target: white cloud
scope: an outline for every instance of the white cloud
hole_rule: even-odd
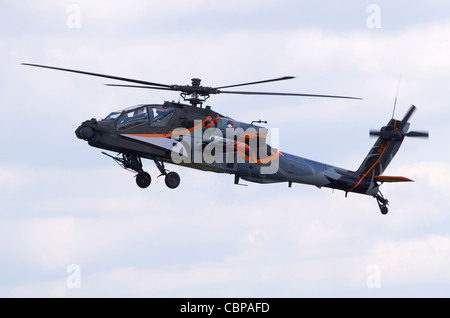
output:
[[[20,285],[16,285],[14,286],[4,294],[4,296],[14,298],[54,298],[69,297],[71,296],[70,291],[67,287],[64,278],[53,281],[39,282]]]
[[[424,162],[411,163],[402,167],[402,171],[404,171],[404,173],[408,173],[421,181],[427,182],[433,189],[433,190],[441,193],[448,197],[450,193],[448,190],[450,186],[450,181],[448,177],[450,173],[450,163],[435,161],[436,158],[430,158],[430,161]]]
[[[450,237],[443,235],[431,235],[424,237],[416,238],[408,240],[392,241],[382,241],[375,245],[369,254],[367,260],[380,266],[383,284],[387,286],[393,286],[401,284],[417,284],[426,283],[430,284],[438,282],[441,283],[450,283],[450,276],[447,270],[450,264]]]

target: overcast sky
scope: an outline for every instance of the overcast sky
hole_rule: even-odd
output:
[[[2,153],[0,160],[0,297],[448,297],[450,293],[450,191],[449,135],[450,39],[450,4],[445,0],[409,1],[315,1],[261,0],[77,1],[3,1],[0,12],[0,92]],[[391,204],[389,213],[382,216],[373,197],[324,189],[294,183],[291,189],[286,184],[235,186],[233,176],[193,170],[168,164],[168,168],[181,174],[181,185],[175,190],[167,189],[153,162],[145,160],[144,167],[153,177],[152,185],[144,190],[137,187],[131,174],[75,136],[74,131],[81,122],[92,117],[102,118],[112,111],[143,103],[158,103],[179,98],[178,93],[107,87],[105,79],[22,66],[21,62],[52,65],[170,84],[189,84],[192,77],[200,77],[205,86],[222,86],[283,76],[296,76],[293,80],[251,87],[256,90],[355,96],[365,98],[361,101],[308,98],[218,95],[207,101],[214,110],[241,121],[268,120],[267,128],[279,128],[279,150],[356,171],[373,144],[368,132],[386,124],[391,117],[398,84],[401,75],[395,118],[401,119],[412,103],[418,107],[410,121],[412,130],[430,130],[429,140],[408,138],[384,174],[405,176],[414,179],[414,183],[386,184],[380,189]]]

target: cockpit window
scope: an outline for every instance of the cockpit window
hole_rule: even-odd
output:
[[[114,120],[116,119],[120,116],[121,112],[113,112],[109,114],[105,119],[106,120]]]
[[[150,113],[150,126],[153,127],[165,127],[172,117],[174,113],[175,112],[173,108],[165,108],[161,106],[157,106],[149,109]]]
[[[148,107],[145,106],[138,108],[127,111],[119,118],[117,125],[117,129],[120,130],[124,130],[132,128],[140,125],[146,123],[148,119],[147,112],[147,108]],[[112,114],[108,116],[108,117],[112,115]]]

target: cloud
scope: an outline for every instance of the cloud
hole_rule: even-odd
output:
[[[426,162],[411,163],[402,167],[402,171],[404,171],[404,173],[408,173],[419,180],[423,182],[427,182],[431,186],[433,190],[443,195],[447,198],[450,194],[448,190],[450,186],[450,181],[447,176],[449,175],[450,171],[450,164],[443,162],[431,160]]]
[[[450,237],[443,235],[429,235],[424,237],[407,240],[391,241],[382,241],[375,245],[367,257],[369,261],[380,265],[383,284],[385,286],[393,286],[403,284],[411,285],[424,283],[431,284],[438,282],[450,283],[450,276],[446,270],[450,262]]]
[[[166,211],[151,212],[127,211],[96,214],[95,210],[102,207],[95,204],[89,216],[73,216],[23,219],[4,225],[2,232],[5,239],[15,233],[15,249],[9,259],[28,263],[36,270],[51,270],[53,282],[32,283],[13,290],[15,295],[25,295],[33,290],[51,296],[55,283],[61,284],[66,277],[65,268],[72,263],[78,264],[82,271],[82,288],[78,290],[66,290],[67,296],[86,295],[171,297],[214,296],[223,297],[234,296],[251,297],[327,295],[351,295],[369,291],[366,285],[367,265],[375,263],[382,267],[382,284],[396,283],[398,268],[385,270],[385,265],[394,266],[398,263],[389,256],[409,246],[409,240],[397,240],[397,236],[412,226],[396,227],[395,222],[401,223],[406,215],[400,211],[391,211],[392,215],[381,216],[372,198],[354,195],[349,198],[322,190],[309,191],[297,185],[290,193],[258,200],[241,201],[256,190],[250,188],[235,199],[230,197],[228,204],[219,200],[219,192],[209,191],[210,198],[191,203],[182,194],[179,202],[184,202],[182,211],[177,211],[175,203],[166,202]],[[433,247],[424,250],[439,261],[436,271],[443,271],[448,260],[437,255],[445,250],[448,237],[425,237],[425,242]],[[415,252],[422,253],[424,248],[419,244],[421,239],[412,239],[412,246],[405,256],[412,261]],[[416,284],[415,280],[408,281],[406,273],[398,284]],[[389,234],[380,242],[380,234],[389,230],[398,234]],[[421,260],[421,266],[427,266],[425,257]],[[408,214],[417,216],[417,212],[409,210]],[[150,197],[147,202],[155,202],[155,197]],[[259,190],[274,191],[260,186]],[[126,206],[126,201],[116,203]]]

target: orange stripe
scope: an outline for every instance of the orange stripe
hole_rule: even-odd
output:
[[[373,165],[362,177],[357,184],[347,191],[349,192],[356,188],[362,181],[367,175],[368,174],[372,171],[383,155],[386,150],[388,145],[391,142],[389,141],[388,141],[381,154],[380,154],[378,159]]]
[[[272,148],[270,157],[259,159],[256,158],[256,153],[252,151],[252,157],[251,157],[244,152],[241,148],[238,148],[237,151],[238,155],[246,160],[247,162],[261,164],[266,164],[273,161],[274,160],[281,156],[281,152],[277,150],[278,151],[274,151]]]
[[[247,155],[246,152],[250,150],[249,146],[246,142],[246,140],[257,138],[262,138],[266,139],[268,135],[254,131],[250,131],[242,135],[237,138],[238,144],[245,144],[244,150],[242,146],[237,148],[237,152],[240,157],[244,158],[247,162],[261,164],[266,164],[276,159],[281,156],[281,152],[271,149],[271,153],[270,157],[257,159],[256,153],[254,150],[251,154]]]
[[[387,147],[390,142],[391,141],[388,141],[385,146],[377,161],[374,164],[363,176],[358,182],[357,184],[347,191],[349,192],[356,188],[362,181],[367,175],[371,171],[372,171],[383,155]],[[394,120],[394,127],[398,126],[397,125],[397,120]]]

